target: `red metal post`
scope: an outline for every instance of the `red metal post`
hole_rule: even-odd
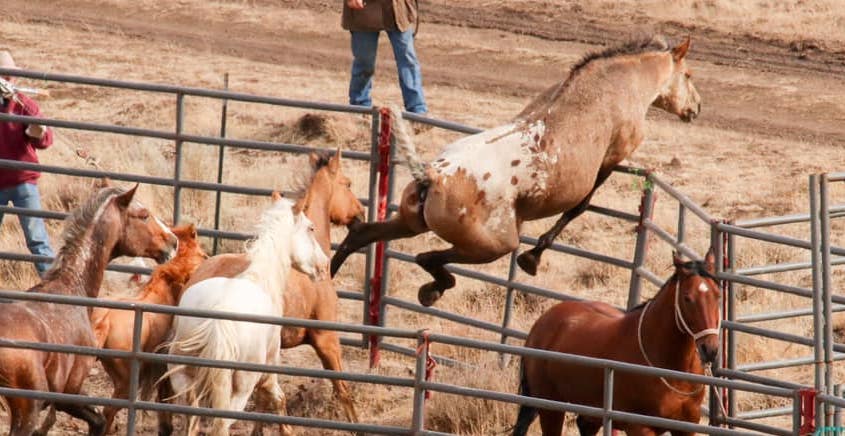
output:
[[[378,187],[377,220],[382,221],[386,220],[387,210],[388,184],[390,163],[391,131],[390,112],[384,107],[380,112],[380,129],[378,149],[379,154],[378,171],[379,176]],[[385,244],[381,241],[376,244],[374,264],[374,271],[370,283],[369,320],[369,325],[380,326],[381,286],[383,278]],[[380,337],[376,335],[369,335],[370,368],[377,367],[380,359],[379,345]]]
[[[807,435],[814,434],[816,427],[815,423],[816,411],[816,399],[817,391],[814,389],[801,389],[799,392],[801,402],[800,406],[801,410],[801,416],[800,435]]]

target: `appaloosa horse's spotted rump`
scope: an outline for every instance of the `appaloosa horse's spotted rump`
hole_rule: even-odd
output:
[[[518,257],[519,266],[534,276],[543,250],[548,248],[567,223],[585,211],[592,195],[611,173],[614,167],[634,151],[643,140],[643,126],[648,108],[654,105],[690,122],[700,111],[700,100],[684,60],[690,45],[689,39],[671,50],[661,36],[632,42],[586,57],[574,66],[566,79],[550,88],[533,101],[512,122],[462,139],[451,144],[431,163],[421,161],[399,111],[391,108],[397,149],[407,162],[414,180],[403,191],[398,215],[389,222],[354,224],[332,259],[332,275],[336,272],[351,253],[374,241],[404,238],[431,231],[454,245],[448,249],[418,254],[415,261],[433,276],[434,281],[421,286],[418,297],[421,304],[429,306],[439,299],[445,290],[455,286],[455,277],[443,267],[448,263],[485,263],[493,261],[518,248],[520,228],[523,222],[563,214],[553,227],[540,237],[537,246]]]

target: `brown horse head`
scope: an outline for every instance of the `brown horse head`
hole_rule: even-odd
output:
[[[693,337],[700,358],[703,363],[714,363],[716,359],[720,345],[719,337],[720,317],[721,291],[715,280],[715,257],[712,247],[708,252],[703,262],[696,261],[684,262],[676,252],[673,256],[673,261],[676,269],[675,273],[676,299],[676,324],[679,329]]]
[[[674,67],[669,80],[664,88],[660,92],[653,105],[668,112],[678,115],[684,122],[690,122],[699,115],[701,108],[701,98],[691,80],[692,74],[685,62],[685,58],[690,47],[690,37],[688,36],[682,43],[670,50]]]
[[[363,221],[363,206],[351,190],[351,181],[343,172],[341,166],[341,151],[339,147],[333,156],[328,156],[316,153],[312,153],[308,156],[314,172],[313,184],[321,184],[320,189],[325,189],[328,193],[328,211],[331,222],[336,225],[347,225],[357,220]]]
[[[178,245],[178,238],[160,219],[152,215],[149,210],[138,202],[133,200],[138,185],[116,196],[111,200],[116,207],[110,207],[106,209],[110,219],[119,224],[120,232],[111,257],[125,256],[138,257],[146,257],[154,259],[159,263],[163,263],[175,256]]]
[[[188,267],[192,270],[196,269],[202,261],[208,258],[207,254],[203,249],[199,241],[195,225],[190,224],[171,227],[171,231],[175,234],[178,239],[178,248],[176,256],[171,261],[180,260]]]

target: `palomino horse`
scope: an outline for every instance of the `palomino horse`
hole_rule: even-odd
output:
[[[327,276],[328,258],[314,237],[315,227],[300,210],[294,210],[294,203],[275,194],[274,204],[262,216],[256,238],[247,252],[249,267],[234,278],[213,277],[190,286],[181,297],[179,307],[184,308],[225,311],[266,316],[282,316],[283,294],[292,265],[312,278]],[[200,358],[280,365],[280,326],[276,324],[264,324],[215,319],[177,316],[174,325],[174,338],[168,349],[171,354],[193,356]],[[258,387],[256,403],[259,409],[285,414],[285,399],[276,375],[207,367],[191,367],[170,364],[167,373],[178,396],[192,406],[209,406],[217,409],[239,411],[243,410],[254,389]],[[214,418],[212,435],[228,435],[232,419]],[[189,434],[197,434],[199,427],[198,417],[192,416],[188,425]],[[288,426],[281,425],[282,434],[290,434]],[[260,434],[260,425],[256,424],[254,434]]]
[[[349,225],[362,215],[363,207],[350,189],[350,180],[342,173],[340,149],[330,159],[316,154],[309,155],[314,174],[305,192],[308,205],[303,212],[314,223],[317,240],[327,254],[331,251],[330,224]],[[331,280],[314,282],[307,275],[292,270],[283,296],[285,317],[300,318],[330,321],[337,321],[337,311],[338,297]],[[336,331],[283,326],[281,333],[281,346],[284,350],[306,343],[314,348],[325,369],[343,371],[339,336]],[[222,254],[206,260],[192,276],[185,288],[211,277],[234,277],[248,268],[249,262],[245,254]],[[358,422],[353,399],[344,380],[332,380],[335,395],[342,407],[349,422]]]
[[[420,160],[399,112],[393,109],[394,133],[398,150],[408,163],[414,180],[404,188],[397,216],[389,221],[354,225],[332,259],[332,275],[336,272],[350,254],[373,241],[404,238],[431,231],[452,244],[452,248],[418,254],[415,261],[432,275],[435,280],[420,287],[418,298],[421,304],[430,306],[455,284],[455,277],[443,267],[448,263],[485,263],[493,261],[518,248],[520,227],[523,222],[563,214],[554,226],[540,237],[537,246],[519,256],[518,263],[527,272],[534,275],[541,255],[567,224],[586,209],[594,192],[611,173],[614,167],[634,151],[642,142],[646,112],[650,106],[657,106],[689,122],[700,113],[700,98],[691,81],[685,58],[690,45],[689,40],[670,50],[661,37],[633,42],[588,56],[574,66],[567,79],[550,88],[529,104],[513,122],[459,140],[449,145],[432,164]]]
[[[179,241],[177,253],[174,258],[154,270],[149,280],[137,296],[129,298],[121,298],[116,301],[154,304],[175,306],[183,287],[197,267],[208,257],[197,240],[197,233],[194,225],[190,224],[171,228]],[[134,319],[134,311],[105,308],[94,308],[91,317],[91,322],[99,348],[127,351],[132,351]],[[165,340],[170,332],[173,315],[168,314],[145,312],[143,316],[140,349],[145,352],[155,352]],[[126,359],[110,358],[100,359],[114,386],[113,398],[128,399],[130,381],[130,361]],[[146,398],[151,392],[155,382],[164,372],[164,365],[142,362],[140,368],[141,397]],[[118,408],[106,406],[103,410],[105,416],[107,432],[111,430]],[[159,419],[160,434],[171,434],[169,414],[166,414]],[[159,400],[169,397],[169,391],[161,389],[170,386],[165,382],[159,389]]]
[[[711,248],[703,262],[684,262],[674,255],[675,272],[653,299],[625,313],[600,302],[563,302],[550,309],[535,322],[525,343],[528,347],[670,369],[703,375],[703,365],[714,362],[719,350],[720,291],[713,277],[715,272],[714,255]],[[616,410],[698,423],[705,386],[618,371],[614,382],[613,407]],[[603,369],[530,357],[523,357],[520,391],[523,395],[602,408],[603,390]],[[539,412],[543,436],[560,436],[565,413],[521,406],[513,434],[519,436],[526,435],[530,425]],[[613,426],[631,435],[652,435],[664,433],[663,429],[613,420]],[[595,435],[601,426],[601,419],[579,415],[577,423],[581,435]],[[672,431],[673,436],[688,433]]]
[[[177,237],[146,209],[132,200],[138,185],[129,190],[111,187],[102,189],[67,218],[63,235],[63,244],[52,267],[46,274],[43,281],[28,291],[75,296],[97,297],[107,264],[113,258],[124,255],[149,257],[163,263],[174,255],[177,244]],[[95,346],[96,342],[89,320],[89,311],[86,307],[40,302],[17,302],[3,305],[0,315],[0,335],[3,339],[66,345]],[[80,355],[22,349],[0,348],[0,387],[79,394],[83,383],[95,361],[95,357]],[[23,398],[6,397],[11,416],[10,435],[29,435],[44,432],[52,425],[52,414],[38,433],[36,429],[39,413],[46,405],[43,401]],[[92,406],[70,403],[54,403],[55,408],[87,422],[90,436],[104,434],[105,430],[103,417]]]

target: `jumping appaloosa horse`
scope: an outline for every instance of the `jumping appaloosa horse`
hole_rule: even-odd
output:
[[[315,153],[309,156],[314,174],[304,193],[308,205],[303,212],[314,223],[317,240],[327,255],[331,250],[330,232],[331,224],[348,225],[362,216],[363,207],[351,190],[351,182],[342,171],[340,149],[330,158]],[[301,318],[337,322],[338,297],[331,280],[313,281],[306,275],[294,270],[290,276],[283,296],[285,317]],[[281,332],[281,348],[286,349],[309,343],[314,348],[325,369],[343,371],[339,336],[336,331],[284,326]],[[245,253],[216,255],[203,263],[192,276],[185,288],[211,277],[233,277],[242,272],[250,265]],[[350,422],[359,422],[353,400],[345,380],[332,380],[335,395]]]
[[[245,271],[233,278],[214,277],[195,283],[186,289],[179,303],[180,308],[226,311],[263,316],[282,316],[284,291],[292,266],[311,277],[323,280],[327,277],[328,258],[315,238],[315,229],[310,221],[292,201],[274,195],[275,202],[262,216],[257,235],[247,252],[249,265]],[[173,340],[169,345],[169,354],[191,356],[209,359],[280,365],[280,351],[281,329],[278,324],[264,324],[208,318],[176,316],[173,327]],[[179,399],[191,405],[236,411],[243,410],[255,389],[256,405],[260,410],[286,414],[285,396],[278,383],[276,374],[267,374],[238,370],[168,364],[168,376]],[[227,435],[234,420],[226,418],[214,418],[211,434],[215,436]],[[188,433],[193,436],[199,432],[198,416],[192,416],[188,425]],[[280,425],[280,431],[284,436],[290,434],[290,426]],[[261,434],[261,423],[256,423],[253,434]]]
[[[431,231],[452,244],[449,249],[418,254],[415,261],[432,275],[435,280],[420,287],[418,298],[421,304],[430,306],[455,284],[454,276],[443,267],[448,263],[485,263],[493,261],[518,248],[520,227],[523,222],[563,214],[554,226],[540,237],[537,246],[519,256],[518,263],[528,273],[534,275],[541,255],[567,224],[586,209],[593,194],[611,173],[614,167],[633,152],[643,140],[643,127],[648,107],[655,106],[675,114],[688,123],[700,113],[700,98],[692,83],[685,59],[690,43],[689,39],[670,50],[661,36],[630,43],[587,56],[573,67],[567,79],[550,88],[529,104],[513,122],[453,142],[431,165],[420,160],[399,112],[394,109],[392,115],[396,145],[408,164],[414,179],[403,191],[398,215],[389,221],[354,225],[332,259],[332,275],[336,272],[351,253],[374,241],[404,238]]]
[[[168,262],[156,268],[148,281],[136,297],[115,299],[119,301],[175,306],[185,284],[199,265],[208,257],[199,243],[196,230],[193,224],[171,228],[179,241],[176,256]],[[135,315],[133,311],[98,307],[93,310],[91,317],[91,323],[99,347],[113,350],[132,351],[132,346]],[[173,315],[160,313],[145,312],[143,316],[140,349],[145,352],[155,352],[165,340],[170,332]],[[109,358],[100,359],[114,386],[112,398],[125,399],[129,394],[131,362],[127,359]],[[140,385],[141,397],[145,398],[151,393],[155,383],[165,371],[165,365],[148,362],[140,362]],[[166,413],[159,413],[160,434],[171,434],[170,416]],[[103,410],[105,416],[107,432],[111,430],[118,408],[106,406]],[[160,385],[158,399],[162,401],[171,396],[166,382]]]
[[[138,185],[128,191],[112,187],[102,189],[71,214],[66,221],[62,247],[51,269],[47,272],[43,281],[28,291],[63,295],[97,297],[107,264],[112,259],[122,255],[149,257],[163,263],[176,253],[177,237],[145,208],[132,200]],[[0,334],[4,339],[11,340],[95,347],[96,342],[89,320],[89,311],[87,307],[38,302],[17,302],[0,305]],[[79,394],[83,383],[95,361],[94,356],[89,356],[22,349],[0,348],[0,383],[3,387],[73,394]],[[45,406],[44,401],[22,398],[6,397],[11,416],[10,435],[40,434],[36,430],[39,413]],[[91,406],[71,403],[54,403],[55,408],[87,422],[90,436],[105,434],[104,418]],[[47,422],[42,429],[48,429],[53,422]]]
[[[675,271],[653,299],[625,313],[601,302],[563,302],[551,308],[535,322],[525,343],[526,347],[652,366],[703,375],[703,365],[713,363],[719,352],[720,290],[713,276],[715,272],[714,255],[711,248],[703,262],[684,262],[675,254],[674,259]],[[614,410],[698,423],[700,418],[700,408],[704,395],[704,386],[681,381],[634,374],[618,371],[614,378],[613,405]],[[521,395],[598,407],[603,405],[603,369],[531,357],[523,357],[520,391]],[[520,406],[513,436],[524,436],[539,413],[543,436],[560,436],[565,413]],[[629,435],[660,435],[666,430],[614,420],[613,427],[624,431]],[[580,435],[595,435],[603,423],[600,418],[578,416],[577,423]],[[672,435],[684,435],[689,433],[672,430]]]

